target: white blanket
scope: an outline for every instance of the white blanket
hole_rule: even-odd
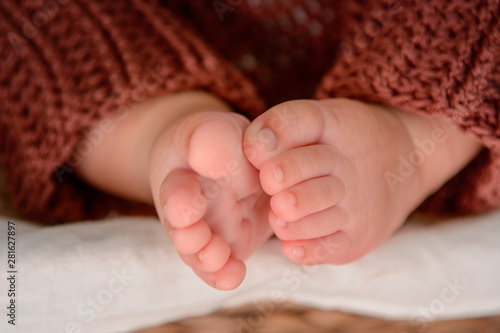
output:
[[[1,268],[5,274],[0,283],[1,332],[93,332],[127,332],[190,316],[206,314],[218,309],[268,300],[267,307],[255,307],[254,318],[241,318],[241,331],[250,330],[259,324],[259,319],[269,315],[277,302],[291,301],[320,308],[341,310],[393,319],[408,320],[423,327],[430,320],[485,316],[500,314],[500,211],[492,214],[427,227],[416,222],[409,223],[384,245],[361,260],[345,266],[301,267],[286,260],[280,253],[277,241],[272,239],[248,261],[248,275],[242,286],[231,292],[216,291],[205,285],[180,261],[157,220],[150,218],[121,218],[53,227],[38,227],[15,218],[15,274],[8,274],[7,262],[7,217],[0,217]],[[8,324],[9,304],[13,298],[15,304],[15,326]],[[15,297],[8,297],[8,291],[12,289],[8,278],[13,275]]]

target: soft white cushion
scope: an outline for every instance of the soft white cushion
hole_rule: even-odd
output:
[[[256,308],[256,315],[265,316],[272,312],[274,302],[291,301],[320,308],[341,310],[393,319],[409,320],[423,326],[429,320],[484,316],[500,314],[500,211],[488,215],[461,219],[433,226],[426,226],[414,221],[409,223],[385,244],[361,260],[345,266],[302,267],[286,260],[281,254],[277,240],[271,240],[248,261],[248,275],[242,286],[231,292],[216,291],[205,285],[180,261],[157,220],[150,218],[120,218],[52,227],[41,227],[16,219],[16,327],[7,324],[8,280],[2,277],[0,284],[2,311],[0,328],[1,332],[126,332],[191,316],[205,314],[221,308],[269,300],[267,308]],[[0,217],[1,266],[7,276],[7,217]],[[242,326],[257,322],[242,318]]]

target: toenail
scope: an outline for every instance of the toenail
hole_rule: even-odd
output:
[[[281,183],[283,181],[284,177],[284,175],[282,169],[278,167],[274,167],[273,170],[275,178],[275,180],[277,183]]]
[[[267,128],[263,128],[258,132],[257,137],[259,142],[266,150],[270,151],[274,150],[277,146],[277,141],[276,137],[274,133],[271,129]]]
[[[201,250],[198,255],[198,259],[202,264],[203,262],[203,256],[204,258],[203,253]]]
[[[167,212],[167,205],[164,205],[162,209],[163,213],[163,217],[159,220],[163,223],[161,224],[165,224],[166,220],[165,222],[164,218],[165,220],[168,215]]]
[[[291,205],[294,206],[297,204],[297,200],[295,196],[296,195],[291,194],[293,193],[288,193],[287,196],[289,198],[288,200]]]
[[[278,217],[276,224],[281,227],[286,227],[287,225],[287,223],[279,218]]]
[[[305,256],[305,251],[304,247],[300,246],[295,246],[292,252],[292,256],[296,258],[301,259]]]

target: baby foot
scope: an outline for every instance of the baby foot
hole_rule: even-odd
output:
[[[411,151],[413,146],[409,135],[399,119],[383,107],[345,99],[331,99],[321,101],[303,100],[286,102],[271,109],[256,119],[247,129],[244,135],[244,150],[248,159],[260,172],[260,181],[265,192],[272,196],[270,203],[271,209],[268,218],[271,227],[281,242],[281,248],[286,257],[299,264],[343,264],[358,259],[390,236],[405,220],[408,215],[423,198],[418,187],[418,172],[402,187],[391,189],[384,178],[385,171],[394,169],[400,155]]]
[[[151,186],[156,208],[165,229],[181,258],[206,283],[218,289],[225,290],[234,289],[243,281],[246,271],[243,261],[249,257],[259,245],[269,238],[272,232],[266,220],[269,209],[269,198],[260,187],[258,172],[247,160],[242,151],[242,135],[249,123],[245,117],[231,112],[203,111],[186,116],[176,124],[164,130],[156,142],[151,155]]]

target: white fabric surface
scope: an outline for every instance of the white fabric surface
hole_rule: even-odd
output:
[[[425,226],[415,222],[409,223],[384,245],[361,260],[346,266],[301,267],[286,260],[280,253],[277,241],[271,240],[248,261],[248,274],[244,284],[235,291],[225,292],[213,290],[198,279],[178,258],[157,220],[141,218],[121,218],[53,227],[38,227],[15,218],[17,270],[16,327],[7,324],[6,310],[8,282],[6,278],[1,279],[1,332],[93,332],[127,332],[190,316],[206,314],[218,309],[269,300],[267,308],[255,308],[257,316],[268,316],[276,302],[291,301],[320,308],[341,310],[393,319],[408,320],[423,325],[429,320],[484,316],[500,314],[500,211],[488,215],[458,220],[433,226]],[[6,273],[7,233],[7,217],[0,217],[1,266]],[[258,324],[257,319],[241,318],[242,331]]]

